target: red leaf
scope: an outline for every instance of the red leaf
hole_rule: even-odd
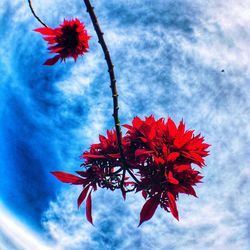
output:
[[[91,192],[90,192],[87,198],[86,203],[86,217],[89,222],[93,225],[92,214],[92,203],[91,196]]]
[[[78,210],[79,209],[82,203],[85,199],[88,192],[90,186],[87,186],[87,187],[83,189],[83,190],[79,196],[77,202],[78,206]]]
[[[34,29],[35,32],[38,32],[42,34],[43,35],[55,35],[54,30],[50,28],[47,27],[44,27],[40,28]]]
[[[89,175],[87,171],[75,171],[77,174],[83,177],[88,177]]]
[[[77,176],[63,172],[51,172],[52,176],[53,175],[59,180],[64,183],[79,184],[84,184],[84,180],[81,178]]]
[[[142,196],[144,197],[145,200],[147,197],[147,193],[144,189],[142,192]]]
[[[154,196],[154,197],[151,198],[147,201],[145,203],[142,208],[141,212],[140,213],[140,222],[138,226],[139,226],[144,222],[150,219],[151,219],[155,212],[157,208],[159,203],[158,199],[159,198]]]
[[[169,201],[169,207],[171,212],[176,219],[179,220],[178,212],[176,204],[174,195],[172,193],[168,192],[167,193]]]
[[[49,59],[45,61],[44,65],[50,66],[55,64],[60,58],[60,55],[58,55],[54,56],[54,57]]]

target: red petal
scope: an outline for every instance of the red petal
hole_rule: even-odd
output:
[[[153,159],[154,161],[157,165],[163,165],[165,163],[164,158],[163,160],[160,156],[159,158],[155,156],[154,157]]]
[[[87,186],[87,187],[83,189],[83,190],[79,196],[77,202],[78,206],[78,210],[79,209],[82,203],[85,199],[88,192],[90,186]]]
[[[169,154],[167,158],[168,161],[175,161],[180,155],[181,154],[177,152],[173,152]]]
[[[169,117],[166,126],[167,124],[167,128],[170,139],[174,138],[176,134],[177,130],[176,126],[172,119],[170,118]]]
[[[55,37],[50,36],[48,37],[44,37],[42,38],[50,44],[56,43],[55,38]]]
[[[163,143],[162,150],[162,151],[164,155],[164,156],[165,161],[167,158],[167,154],[168,156],[169,151],[168,147],[164,144]]]
[[[151,219],[155,212],[157,208],[159,203],[158,198],[159,197],[153,197],[151,198],[147,201],[146,202],[142,208],[140,215],[140,222],[138,226],[139,226],[144,222],[150,219]]]
[[[173,184],[179,184],[179,181],[173,177],[173,175],[171,171],[169,171],[168,176],[168,182],[172,183]]]
[[[86,217],[89,222],[93,225],[92,214],[92,203],[91,196],[91,192],[90,192],[86,201]]]
[[[179,124],[177,131],[176,137],[181,136],[184,134],[185,129],[185,125],[182,119],[181,122]]]
[[[122,195],[125,202],[126,199],[126,192],[123,188],[122,190]]]
[[[38,32],[42,34],[43,35],[54,35],[54,30],[50,28],[46,27],[44,27],[40,28],[34,29],[35,32]]]
[[[63,172],[51,172],[51,174],[52,174],[59,180],[64,183],[79,184],[83,184],[84,182],[85,181],[81,178],[77,176]]]
[[[182,147],[190,141],[193,135],[193,131],[187,131],[186,133],[182,135],[183,134],[179,134],[182,132],[178,132],[177,131],[178,136],[176,136],[176,139],[174,141],[174,145],[176,148],[180,148]],[[182,126],[184,126],[183,128],[185,128],[184,123]],[[179,127],[181,126],[181,123],[180,125]],[[178,127],[178,131],[179,131],[179,129]]]
[[[196,161],[197,161],[197,163],[200,167],[204,165],[204,161],[202,157],[198,154],[192,151],[191,151],[188,153],[192,156],[190,158]]]
[[[137,129],[139,129],[143,123],[143,122],[140,118],[136,116],[133,120],[132,123],[133,126]]]
[[[178,172],[183,172],[183,171],[191,169],[191,166],[189,165],[177,165],[174,167],[174,171],[175,170]]]
[[[101,135],[99,135],[99,138],[100,142],[106,142],[106,140],[107,140],[105,136]]]
[[[192,195],[198,198],[198,197],[193,187],[191,186],[189,186],[188,189],[188,194]]]
[[[124,182],[125,187],[126,186],[131,185],[135,185],[136,183],[132,181],[128,181],[130,182]]]
[[[56,56],[45,61],[44,65],[48,65],[49,66],[53,65],[60,59],[60,55],[56,55]]]
[[[88,153],[84,154],[84,158],[87,158],[85,159],[89,158],[93,159],[91,158],[96,159],[103,159],[106,157],[103,155],[99,155],[95,154],[97,155],[93,154],[86,154]]]
[[[149,140],[151,140],[155,138],[156,134],[156,132],[155,127],[151,127],[150,132],[148,136]]]
[[[176,219],[179,220],[178,211],[176,205],[175,198],[173,194],[169,192],[167,192],[168,197],[169,201],[169,207],[171,212]]]
[[[64,49],[62,47],[58,47],[57,45],[53,46],[48,47],[48,50],[52,51],[49,53],[58,53]]]
[[[121,125],[129,130],[131,130],[133,127],[131,125],[125,124],[123,125]]]
[[[121,158],[120,154],[118,153],[114,154],[106,154],[109,156],[113,158],[117,158],[115,159],[120,158]]]
[[[146,143],[148,140],[146,138],[142,137],[137,137],[142,140],[142,142]]]
[[[147,155],[153,153],[154,153],[154,151],[150,151],[143,149],[137,149],[135,152],[135,157],[138,157],[143,155]]]

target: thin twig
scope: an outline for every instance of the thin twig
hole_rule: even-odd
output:
[[[86,4],[87,11],[89,14],[95,30],[98,37],[98,41],[100,44],[104,53],[108,68],[108,70],[110,78],[110,83],[111,81],[110,87],[112,91],[113,105],[113,114],[116,132],[117,136],[117,140],[123,169],[123,174],[121,182],[121,189],[123,189],[123,187],[125,176],[126,170],[128,170],[130,174],[132,173],[130,172],[127,166],[126,161],[123,150],[122,143],[121,134],[121,130],[118,112],[119,108],[118,103],[118,94],[116,84],[116,80],[114,70],[114,66],[111,59],[109,51],[106,44],[103,36],[104,34],[101,29],[94,11],[94,7],[91,4],[89,0],[84,0],[85,6]],[[131,176],[133,179],[134,177],[133,172]],[[136,181],[138,182],[137,178]]]
[[[36,14],[34,11],[33,7],[32,6],[31,0],[28,0],[29,6],[31,11],[33,15],[44,27],[48,27]]]

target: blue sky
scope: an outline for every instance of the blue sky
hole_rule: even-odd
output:
[[[122,123],[130,123],[135,115],[142,117],[153,114],[157,117],[172,117],[177,123],[183,118],[187,126],[204,135],[211,148],[211,155],[206,159],[207,167],[203,169],[204,183],[197,186],[198,199],[182,195],[178,202],[180,222],[175,221],[172,216],[159,209],[151,220],[138,228],[139,215],[143,200],[139,195],[129,195],[127,202],[123,201],[119,192],[111,193],[102,189],[93,195],[93,215],[95,228],[86,221],[84,207],[77,209],[76,200],[80,191],[77,187],[63,185],[50,175],[50,171],[61,170],[73,172],[80,169],[79,155],[88,148],[90,144],[98,141],[98,135],[113,127],[112,112],[112,102],[106,65],[93,28],[82,1],[74,0],[34,0],[33,5],[38,15],[51,27],[55,27],[65,19],[78,18],[85,22],[90,35],[90,52],[75,63],[71,60],[48,67],[42,65],[50,56],[40,35],[32,30],[40,26],[30,13],[26,1],[15,0],[11,1],[3,0],[0,4],[0,96],[0,160],[0,249],[68,249],[72,250],[89,249],[172,249],[176,250],[209,249],[248,249],[250,244],[249,195],[249,147],[250,127],[249,123],[250,107],[250,51],[249,46],[250,3],[246,0],[237,1],[159,0],[152,1],[128,0],[92,1],[101,25],[115,65],[120,102],[120,116]]]

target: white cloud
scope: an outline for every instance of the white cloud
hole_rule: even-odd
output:
[[[86,89],[88,89],[91,83],[93,83],[99,72],[95,69],[102,67],[103,67],[103,59],[100,53],[96,52],[97,53],[88,53],[83,56],[85,57],[77,60],[81,60],[84,62],[79,62],[71,68],[70,72],[71,73],[67,75],[67,78],[63,80],[56,83],[56,84],[61,91],[69,98],[73,98],[76,96],[84,96]]]

